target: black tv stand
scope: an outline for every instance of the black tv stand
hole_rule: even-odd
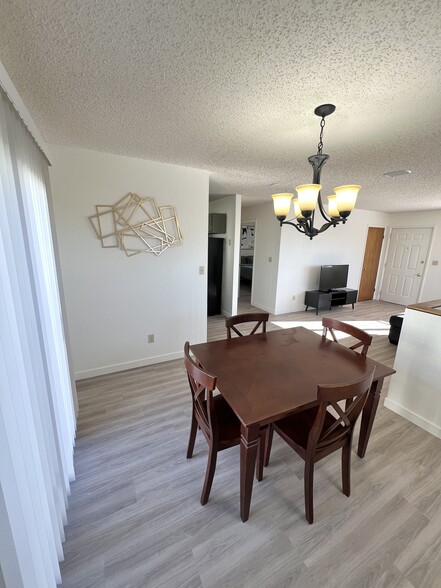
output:
[[[332,306],[338,306],[348,304],[352,304],[352,308],[354,309],[354,305],[357,300],[358,290],[347,288],[343,288],[339,289],[335,289],[327,291],[316,290],[306,291],[305,294],[305,311],[307,311],[310,306],[316,309],[316,315],[318,315],[318,311],[321,309],[331,310]]]

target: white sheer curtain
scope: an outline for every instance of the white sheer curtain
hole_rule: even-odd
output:
[[[43,588],[54,586],[61,581],[59,563],[62,558],[62,545],[70,480],[74,479],[73,454],[75,427],[74,396],[67,357],[48,207],[48,165],[42,153],[5,94],[0,87],[0,359],[0,562],[6,587]]]

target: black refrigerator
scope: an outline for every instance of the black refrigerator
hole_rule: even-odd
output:
[[[221,314],[222,277],[223,261],[224,239],[220,238],[213,238],[209,237],[208,242],[208,284],[207,288],[208,306],[208,316]]]

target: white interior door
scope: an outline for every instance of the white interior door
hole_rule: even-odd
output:
[[[417,300],[426,263],[432,228],[397,228],[392,229],[389,248],[381,291],[381,300],[404,305],[414,304]]]

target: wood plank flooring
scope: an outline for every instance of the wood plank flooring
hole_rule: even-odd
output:
[[[80,408],[75,459],[77,479],[72,486],[62,572],[64,588],[185,588],[238,587],[277,588],[293,587],[402,588],[440,587],[441,579],[441,441],[380,406],[365,460],[352,455],[352,497],[346,498],[341,491],[340,456],[334,455],[317,464],[314,488],[316,522],[309,526],[304,519],[303,486],[303,463],[276,435],[270,464],[261,483],[255,483],[249,521],[243,524],[239,517],[239,448],[220,452],[210,500],[204,508],[199,502],[207,458],[206,441],[198,435],[193,460],[185,459],[191,414],[190,395],[182,361],[179,360],[78,382]],[[392,366],[396,348],[387,342],[389,316],[401,310],[396,305],[373,301],[331,310],[331,316],[355,322],[375,334],[369,356]],[[299,323],[320,331],[321,316],[312,311],[271,317],[270,330]],[[209,318],[209,339],[226,337],[223,317]],[[240,312],[251,309],[248,299],[241,302]]]

